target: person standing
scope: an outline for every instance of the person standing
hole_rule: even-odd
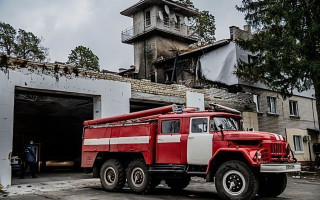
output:
[[[29,167],[30,173],[31,171],[32,178],[37,178],[36,174],[35,176],[36,166],[36,149],[34,145],[33,144],[33,140],[30,140],[29,144],[25,146],[24,150],[25,164],[23,168],[22,166],[22,170],[20,178],[24,178],[25,174],[25,173]]]

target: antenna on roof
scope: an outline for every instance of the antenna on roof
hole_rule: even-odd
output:
[[[159,17],[162,22],[164,19],[163,12],[161,11],[159,11]]]
[[[185,16],[184,21],[186,25],[186,26],[190,26],[189,20],[187,16],[186,18]]]
[[[169,15],[170,15],[170,10],[168,6],[166,5],[163,7],[165,8],[165,12]]]

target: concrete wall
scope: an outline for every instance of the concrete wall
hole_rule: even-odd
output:
[[[185,49],[188,45],[185,43],[180,41],[173,38],[168,38],[160,36],[151,36],[153,37],[146,38],[142,41],[136,42],[134,45],[134,65],[137,66],[138,77],[141,78],[150,79],[150,76],[155,73],[155,68],[153,63],[162,58],[170,57],[175,56],[175,52],[169,50]]]
[[[27,68],[13,69],[0,68],[0,139],[0,184],[5,187],[11,184],[11,176],[10,155],[12,151],[13,131],[14,107],[15,87],[22,87],[28,89],[33,89],[56,93],[57,92],[77,95],[87,95],[94,96],[94,117],[97,118],[110,116],[127,113],[130,111],[131,83],[118,82],[106,80],[97,80],[93,78],[85,77],[76,77],[74,73],[66,77],[59,72],[55,73],[40,68],[26,67]]]
[[[165,12],[163,8],[158,6],[153,6],[149,8],[148,8],[143,11],[135,13],[133,16],[133,32],[134,36],[136,36],[142,34],[146,31],[152,30],[152,29],[156,28],[161,30],[179,35],[186,37],[188,36],[188,29],[185,23],[184,22],[184,15],[175,12],[176,16],[180,17],[180,28],[176,28],[175,23],[173,19],[173,14],[172,12],[169,16],[169,26],[165,25],[163,21],[159,19],[159,11]],[[150,11],[151,23],[151,25],[145,25],[145,15],[144,17],[146,11]]]

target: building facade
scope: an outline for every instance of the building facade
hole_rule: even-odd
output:
[[[136,68],[137,77],[140,79],[146,79],[155,81],[156,77],[155,69],[153,63],[159,59],[170,56],[174,56],[178,50],[187,48],[189,44],[191,44],[197,41],[197,39],[191,36],[190,30],[186,19],[193,16],[197,15],[197,10],[183,6],[171,0],[142,0],[132,6],[121,12],[122,15],[133,18],[133,26],[127,29],[122,32],[122,42],[128,44],[134,45],[134,64]]]
[[[320,143],[319,132],[319,125],[316,107],[314,88],[304,92],[293,91],[293,96],[288,98],[283,98],[281,94],[271,90],[261,83],[252,84],[244,81],[238,78],[234,75],[235,67],[238,59],[249,63],[252,56],[250,53],[243,50],[234,42],[239,38],[246,39],[250,39],[251,35],[250,28],[246,25],[243,30],[233,25],[230,29],[230,39],[222,40],[206,46],[186,49],[179,52],[179,56],[171,57],[153,63],[156,67],[159,79],[157,81],[166,83],[174,72],[174,82],[196,88],[202,88],[217,87],[226,88],[231,92],[245,92],[251,94],[256,107],[253,111],[257,113],[258,117],[258,126],[260,131],[272,132],[286,136],[299,161],[304,162],[314,161],[315,155],[319,154],[313,149],[314,144]]]

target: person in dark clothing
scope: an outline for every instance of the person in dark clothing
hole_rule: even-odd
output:
[[[32,178],[37,178],[36,174],[35,176],[36,166],[36,150],[32,140],[30,140],[29,144],[25,146],[24,151],[25,163],[24,167],[22,167],[21,175],[20,178],[24,178],[25,174],[25,173],[29,167],[30,173],[31,171]]]

